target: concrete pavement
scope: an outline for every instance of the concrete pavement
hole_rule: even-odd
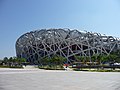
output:
[[[90,72],[72,71],[55,71],[49,70],[31,69],[0,69],[0,90],[120,90],[120,73],[114,72]]]

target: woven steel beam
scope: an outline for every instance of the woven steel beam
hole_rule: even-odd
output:
[[[33,62],[41,60],[44,57],[46,56],[51,57],[52,55],[59,54],[60,56],[64,56],[68,61],[66,61],[70,63],[76,60],[74,59],[76,58],[71,58],[75,56],[75,55],[82,56],[88,56],[91,58],[92,55],[97,54],[106,54],[108,55],[113,51],[120,49],[120,40],[119,38],[115,38],[111,36],[109,36],[103,35],[99,33],[95,33],[84,31],[73,30],[67,29],[42,29],[40,30],[32,31],[24,34],[17,39],[16,44],[16,53],[17,57],[27,58],[25,59],[31,63],[35,63]]]

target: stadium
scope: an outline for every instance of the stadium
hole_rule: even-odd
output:
[[[116,38],[112,36],[108,36],[100,34],[101,33],[96,33],[85,31],[76,30],[64,29],[40,29],[42,30],[37,30],[26,33],[19,37],[16,42],[16,53],[17,57],[24,58],[29,62],[31,63],[35,63],[35,62],[40,60],[44,57],[49,57],[49,58],[53,56],[53,55],[57,55],[62,56],[66,58],[68,63],[71,63],[75,61],[75,56],[86,56],[90,57],[96,54],[98,55],[103,54],[109,55],[110,53],[120,49],[120,42],[119,38]],[[90,62],[92,62],[91,60],[90,58]]]

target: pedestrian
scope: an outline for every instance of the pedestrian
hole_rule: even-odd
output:
[[[64,66],[63,66],[65,70],[66,72],[68,68],[68,64],[64,64]]]

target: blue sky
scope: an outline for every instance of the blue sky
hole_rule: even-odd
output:
[[[38,29],[42,29],[47,28],[47,29],[52,28],[68,28],[72,29],[85,30],[94,32],[98,32],[103,34],[110,35],[118,37],[120,37],[120,1],[118,0],[0,0],[0,57],[1,59],[5,57],[15,56],[15,43],[17,39],[21,35],[27,32]]]

